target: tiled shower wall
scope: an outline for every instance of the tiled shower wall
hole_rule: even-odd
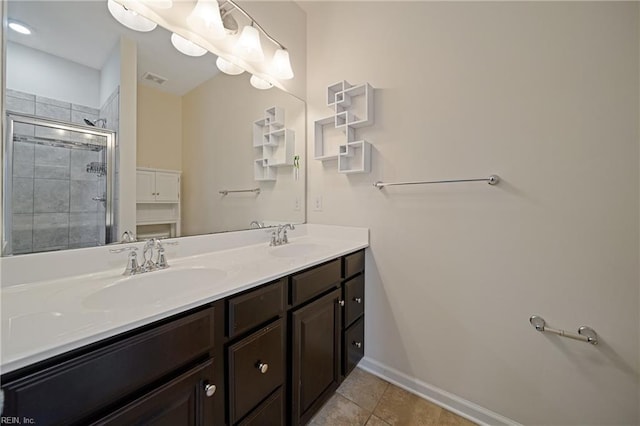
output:
[[[15,142],[13,156],[12,233],[13,254],[94,246],[104,242],[105,224],[105,208],[103,203],[91,198],[104,196],[104,178],[86,171],[87,163],[104,161],[102,152],[41,145],[25,142]],[[101,112],[94,108],[72,104],[12,90],[7,90],[6,103],[8,112],[22,113],[84,125],[84,119],[96,120]],[[15,134],[44,136],[53,129],[20,124],[15,127]]]

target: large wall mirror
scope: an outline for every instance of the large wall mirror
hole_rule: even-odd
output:
[[[170,32],[160,27],[145,33],[129,30],[110,17],[106,1],[8,1],[7,20],[25,23],[32,28],[31,36],[7,30],[5,103],[7,130],[3,171],[3,256],[95,246],[119,242],[125,230],[132,231],[140,238],[186,236],[305,221],[305,105],[304,101],[280,89],[258,90],[249,84],[249,74],[231,76],[218,72],[212,52],[199,57],[184,56],[171,46]],[[137,73],[134,83],[120,81],[124,62]],[[135,200],[121,195],[135,187]],[[127,122],[127,129],[134,137],[126,138],[122,122]],[[135,212],[135,218],[122,219],[125,212]],[[135,120],[126,115],[135,111]],[[135,164],[129,159],[135,151]]]

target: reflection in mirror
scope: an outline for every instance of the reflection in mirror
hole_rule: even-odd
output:
[[[276,88],[260,92],[249,85],[249,75],[231,76],[217,72],[213,53],[198,57],[185,56],[172,47],[169,32],[160,27],[146,34],[132,31],[117,23],[107,12],[106,2],[84,1],[9,1],[8,17],[33,27],[31,36],[7,32],[5,110],[17,120],[14,129],[27,134],[5,139],[5,149],[14,154],[3,165],[4,198],[3,255],[93,246],[118,241],[125,230],[136,231],[138,238],[180,236],[236,230],[285,222],[300,223],[305,220],[305,102]],[[99,135],[113,137],[112,160],[93,146],[81,146],[81,141]],[[35,128],[29,120],[44,120],[44,127],[61,126],[75,136],[69,143]],[[12,150],[17,141],[33,146],[34,155],[24,154],[22,147]],[[137,82],[125,83],[127,69],[137,69]],[[119,195],[131,190],[136,181],[135,199]],[[137,103],[137,114],[127,114]],[[107,170],[113,173],[110,187]],[[136,151],[136,163],[130,157]],[[84,187],[90,181],[91,191]]]

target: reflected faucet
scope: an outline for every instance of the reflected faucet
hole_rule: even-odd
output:
[[[250,229],[253,229],[254,227],[260,229],[264,227],[264,223],[261,223],[256,220],[254,220],[250,222]]]

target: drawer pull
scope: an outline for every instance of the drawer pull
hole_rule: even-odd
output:
[[[356,348],[360,348],[362,347],[362,343],[361,342],[353,341],[352,343]]]
[[[214,395],[216,391],[216,386],[212,384],[206,384],[204,388],[205,392],[207,397],[210,397]]]
[[[345,304],[344,300],[339,300],[338,303],[341,307],[345,306]]]
[[[259,361],[257,365],[257,369],[261,372],[259,373],[265,374],[268,370],[269,367],[267,363],[263,363]]]
[[[361,304],[362,302],[362,298],[358,297],[354,297],[353,300],[354,301],[358,304]]]

